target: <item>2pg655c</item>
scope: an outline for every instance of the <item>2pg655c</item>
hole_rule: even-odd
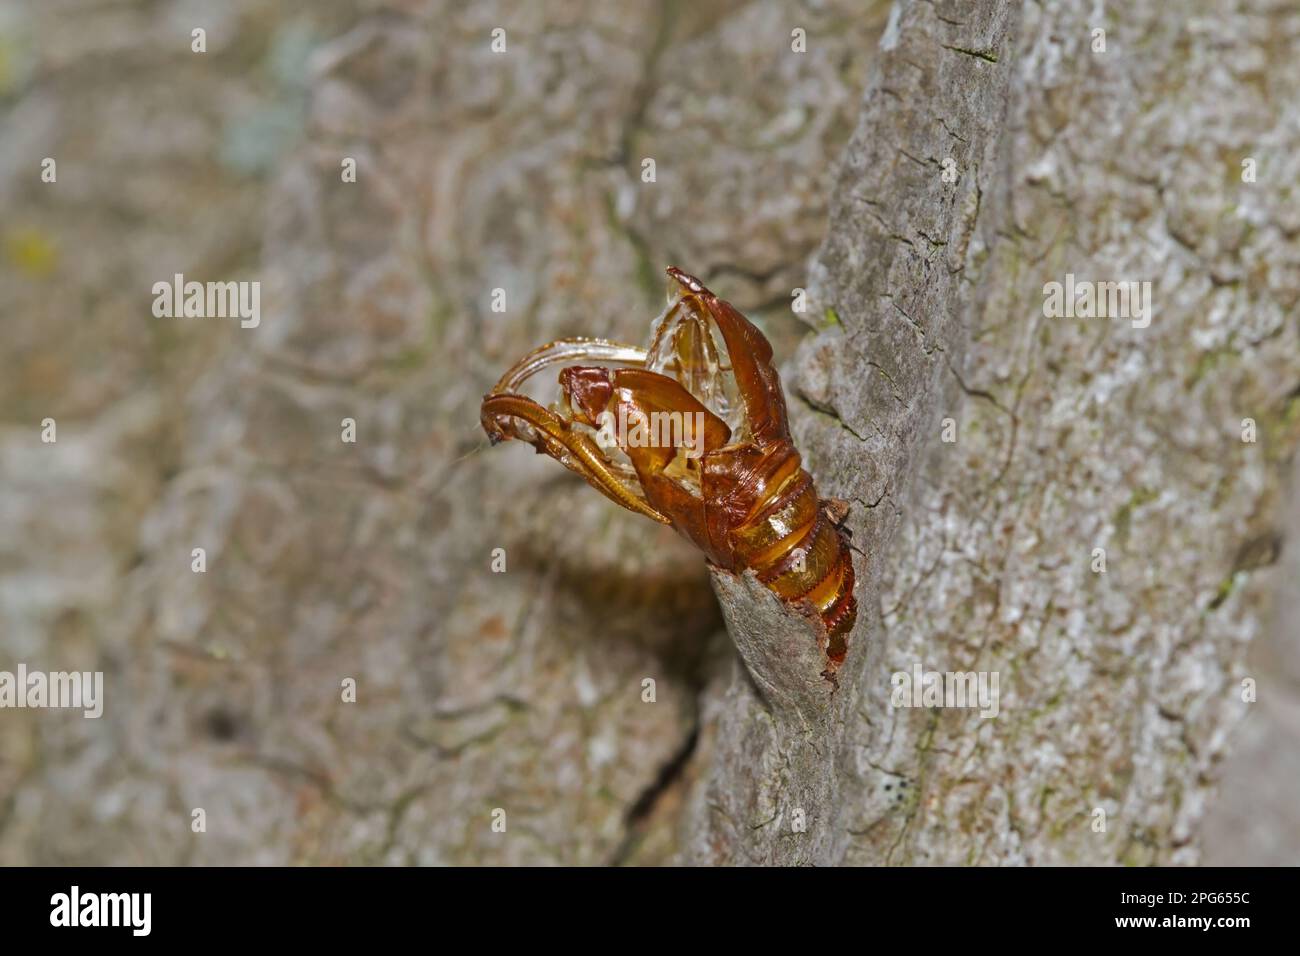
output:
[[[1249,904],[1249,892],[1242,893],[1238,892],[1193,892],[1188,901],[1193,904]],[[1170,902],[1181,902],[1183,894],[1177,893],[1170,893]],[[1180,899],[1173,899],[1176,895]]]

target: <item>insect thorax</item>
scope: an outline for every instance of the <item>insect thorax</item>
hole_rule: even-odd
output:
[[[699,297],[674,282],[665,309],[653,322],[651,342],[646,361],[646,369],[674,378],[707,408],[725,422],[731,430],[731,442],[747,441],[749,431],[725,340],[718,331],[715,322]]]

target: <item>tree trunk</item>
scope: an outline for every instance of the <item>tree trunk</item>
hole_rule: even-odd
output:
[[[202,333],[213,346],[180,368],[161,360],[134,404],[69,413],[111,469],[94,514],[108,516],[142,471],[157,485],[102,542],[106,584],[22,611],[28,649],[46,647],[71,607],[110,685],[98,725],[5,725],[17,763],[0,806],[0,862],[922,864],[1193,862],[1218,763],[1242,715],[1246,652],[1276,589],[1284,467],[1300,441],[1300,164],[1295,16],[1282,5],[1198,3],[1175,18],[1151,0],[1109,14],[1086,3],[942,2],[790,4],[459,4],[412,0],[363,18],[312,57],[304,135],[266,189],[263,254],[242,276],[263,281],[261,327]],[[862,611],[836,684],[827,681],[806,624],[748,577],[717,572],[672,532],[618,509],[560,467],[515,443],[488,449],[477,405],[501,372],[532,346],[573,334],[644,343],[671,263],[694,273],[765,328],[782,367],[796,441],[823,495],[847,499]],[[1151,319],[1048,317],[1046,284],[1149,280]],[[998,683],[997,709],[897,706],[896,673],[977,672]],[[176,445],[169,467],[132,463],[142,437]],[[58,489],[32,486],[26,505],[58,510]],[[808,290],[807,330],[791,316],[793,290]],[[76,794],[50,787],[55,776],[86,782]],[[192,574],[190,552],[202,546],[209,570]]]

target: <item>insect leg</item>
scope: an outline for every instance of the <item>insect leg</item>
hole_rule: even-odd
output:
[[[631,491],[612,470],[595,443],[586,435],[572,430],[564,420],[527,397],[513,394],[489,395],[484,401],[481,414],[484,427],[495,442],[508,435],[502,421],[520,419],[532,426],[535,436],[531,443],[539,450],[554,458],[580,475],[598,490],[623,507],[664,524],[670,524],[671,520]]]
[[[516,392],[523,383],[538,372],[552,365],[589,360],[637,366],[644,365],[647,353],[644,349],[600,339],[582,338],[572,338],[559,340],[540,347],[527,354],[506,372],[488,395],[495,395],[510,392]]]

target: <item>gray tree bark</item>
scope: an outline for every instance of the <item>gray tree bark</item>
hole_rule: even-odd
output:
[[[122,190],[145,156],[168,172],[179,155],[220,156],[224,117],[179,108],[170,126],[192,141],[112,138],[113,112],[92,98],[97,74],[54,56],[16,103],[60,103],[55,120],[0,139],[0,197],[30,153],[59,148],[122,205],[97,215],[100,240],[132,221],[143,247],[79,239],[98,207],[68,208],[46,193],[13,207],[102,268],[0,284],[39,368],[60,370],[81,300],[106,349],[126,327],[134,387],[0,375],[26,417],[0,434],[0,472],[22,508],[0,509],[8,565],[28,568],[4,590],[4,651],[36,664],[106,669],[109,700],[100,722],[27,714],[0,723],[0,863],[1192,863],[1219,762],[1242,715],[1247,646],[1265,619],[1277,577],[1284,467],[1300,441],[1300,164],[1295,15],[1282,4],[1196,2],[1179,18],[1144,0],[1108,12],[1077,2],[742,4],[460,4],[409,0],[358,16],[343,9],[301,76],[276,94],[303,114],[301,135],[250,184],[246,168],[207,171],[193,239],[170,234],[148,183]],[[476,408],[500,372],[531,346],[575,333],[641,342],[662,300],[665,265],[685,267],[762,324],[780,355],[798,446],[824,494],[849,500],[862,612],[837,686],[827,682],[807,627],[750,579],[710,573],[694,550],[521,447],[485,448]],[[110,290],[147,288],[175,271],[264,282],[258,330],[163,327]],[[1152,281],[1152,323],[1044,317],[1043,286],[1065,278]],[[913,669],[998,673],[1001,713],[891,707],[891,674]],[[158,76],[207,67],[159,61],[145,19],[107,24],[123,60]],[[59,454],[35,450],[31,421],[60,417]],[[812,332],[790,319],[792,289],[808,289]],[[241,1],[229,44],[267,11]],[[191,548],[203,546],[209,571],[190,572]],[[343,158],[357,159],[357,183],[340,180]],[[66,33],[41,20],[48,51]]]
[[[983,194],[991,190],[1008,98],[1019,11],[1017,3],[987,3],[968,10],[960,22],[944,16],[936,4],[898,4],[886,30],[864,108],[833,193],[831,232],[814,265],[814,301],[836,317],[832,327],[805,341],[792,381],[803,415],[797,443],[808,450],[822,491],[856,503],[851,523],[859,555],[861,616],[851,641],[851,652],[833,687],[819,676],[827,664],[814,653],[797,654],[789,645],[809,647],[809,629],[788,612],[753,579],[741,588],[714,574],[724,613],[750,675],[736,675],[721,710],[701,830],[691,843],[706,862],[831,863],[843,858],[862,805],[849,790],[869,728],[859,727],[860,713],[878,713],[885,685],[872,678],[886,662],[883,628],[876,619],[882,576],[902,513],[890,503],[909,496],[919,457],[943,409],[951,406],[952,369],[965,355],[967,326],[962,322],[980,276],[970,264],[984,244],[972,243]],[[941,174],[945,158],[965,172],[952,184]],[[770,668],[752,664],[764,647],[776,648]]]

